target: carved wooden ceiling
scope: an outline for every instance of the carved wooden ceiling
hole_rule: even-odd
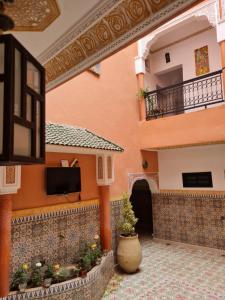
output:
[[[15,26],[14,31],[42,31],[46,29],[60,14],[59,8],[56,0],[16,0],[13,4],[6,5],[5,12],[8,15],[14,20]]]
[[[95,0],[95,6],[93,7],[93,0],[73,0],[74,15],[79,4],[85,6],[85,13],[77,20],[74,19],[72,26],[59,36],[38,55],[38,59],[46,67],[47,81],[47,90],[51,89],[89,68],[132,42],[137,40],[176,14],[187,8],[191,5],[201,0],[100,0],[102,1]],[[16,24],[16,30],[21,30],[34,31],[46,29],[43,33],[44,35],[50,29],[54,29],[58,20],[63,19],[63,4],[66,5],[68,0],[58,0],[59,8],[56,0],[16,0],[14,5],[7,8],[7,13],[11,15]],[[18,33],[19,40],[22,36]],[[27,41],[22,38],[22,43]],[[45,35],[44,41],[48,40]],[[52,21],[56,18],[56,22]],[[56,29],[53,33],[57,33]],[[61,15],[58,14],[61,10]],[[48,27],[51,22],[53,23]]]

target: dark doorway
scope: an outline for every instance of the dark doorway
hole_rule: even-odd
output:
[[[137,233],[142,234],[147,234],[152,236],[153,232],[153,227],[152,206],[152,198],[151,193],[148,182],[145,180],[137,180],[134,184],[132,189],[132,193],[130,198],[131,204],[132,202],[134,212],[136,217],[139,219],[136,225],[136,229]]]
[[[161,112],[165,112],[169,115],[179,114],[183,113],[184,109],[184,103],[183,86],[182,81],[183,83],[183,70],[182,66],[176,66],[178,67],[159,73],[161,74],[155,74],[157,81],[156,87],[157,91],[157,101],[158,107],[163,111]]]

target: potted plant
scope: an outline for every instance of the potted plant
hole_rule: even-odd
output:
[[[60,268],[54,275],[55,282],[58,283],[68,280],[71,278],[70,270],[69,270],[65,267],[60,267]]]
[[[119,265],[124,271],[128,273],[132,273],[136,272],[141,262],[142,258],[142,253],[140,244],[138,236],[135,232],[135,226],[138,220],[135,216],[132,207],[132,205],[127,194],[123,195],[123,207],[122,211],[123,221],[120,227],[121,234],[119,238],[119,242],[117,252],[117,260]]]
[[[87,253],[83,255],[80,260],[80,268],[81,266],[80,275],[81,277],[85,277],[87,274],[87,272],[91,270],[92,264],[92,259],[90,253]]]
[[[142,98],[142,99],[147,97],[147,96],[149,92],[148,88],[140,88],[137,94],[137,95],[139,99]]]
[[[12,283],[12,289],[17,289],[21,292],[24,292],[27,286],[27,285],[29,278],[29,268],[27,264],[24,264],[20,266],[14,275]]]
[[[52,282],[53,276],[54,278],[54,273],[53,266],[49,265],[48,265],[44,273],[44,279],[43,286],[47,288],[50,287],[50,286]]]
[[[40,262],[38,262],[33,266],[30,279],[30,283],[32,287],[38,287],[42,285],[43,276],[42,275],[42,263]]]

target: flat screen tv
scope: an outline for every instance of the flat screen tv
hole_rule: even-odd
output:
[[[47,195],[59,195],[71,193],[76,192],[80,192],[81,190],[80,168],[76,167],[77,168],[63,167],[49,167],[47,168],[46,169],[46,189]]]

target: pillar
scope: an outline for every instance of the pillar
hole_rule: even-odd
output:
[[[98,186],[99,190],[100,210],[100,231],[102,246],[103,250],[107,250],[108,251],[112,249],[112,242],[111,223],[111,216],[110,197],[110,187],[109,185],[106,185],[102,186]]]
[[[11,249],[11,230],[12,208],[12,202],[13,194],[16,194],[21,185],[21,166],[0,166],[0,297],[4,297],[8,295],[9,291],[9,281]]]
[[[223,84],[224,90],[223,88],[224,94],[224,100],[225,98],[225,40],[224,40],[220,42],[221,58],[222,70]]]
[[[144,97],[140,97],[140,95],[138,100],[139,106],[139,115],[140,121],[144,121],[146,118],[146,112],[145,101]],[[144,73],[140,73],[136,75],[137,79],[138,92],[139,91],[141,90],[139,89],[144,89]]]
[[[12,195],[1,195],[0,198],[0,297],[4,297],[8,295],[9,291],[9,274],[10,269],[11,235],[11,229],[12,207]]]

